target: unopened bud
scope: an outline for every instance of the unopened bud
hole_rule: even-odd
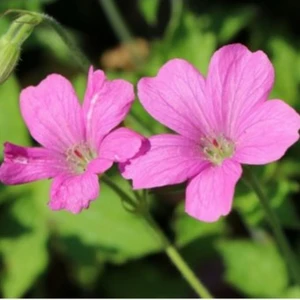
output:
[[[9,76],[13,71],[18,61],[20,54],[20,47],[14,43],[9,42],[4,36],[0,40],[0,84],[4,82]]]
[[[42,16],[32,13],[34,14],[29,14],[23,15],[13,21],[7,32],[0,39],[0,84],[4,82],[9,76],[13,71],[20,57],[21,47],[25,40],[29,37],[33,30],[42,20]]]

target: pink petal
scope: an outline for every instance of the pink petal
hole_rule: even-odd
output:
[[[129,159],[134,157],[138,153],[142,147],[147,141],[144,137],[129,129],[125,128],[118,128],[106,136],[103,140],[100,145],[99,152],[99,156],[102,158],[108,159],[112,161],[119,162],[125,162]]]
[[[153,78],[144,78],[139,81],[138,86],[138,95],[141,102],[145,108],[155,119],[176,132],[184,136],[197,141],[204,135],[208,134],[215,125],[214,117],[212,114],[212,103],[206,98],[205,91],[205,81],[203,77],[196,68],[186,61],[181,59],[173,59],[166,63],[160,70],[157,76]]]
[[[82,114],[80,105],[78,101],[73,88],[68,80],[58,74],[54,74],[49,76],[36,87],[31,86],[23,90],[21,94],[21,109],[23,117],[29,129],[32,136],[42,145],[47,148],[62,152],[66,151],[69,147],[78,143],[84,140],[84,127]]]
[[[235,159],[241,163],[250,164],[263,164],[275,161],[281,158],[289,147],[299,140],[300,117],[298,113],[292,108],[281,100],[269,100],[261,105],[251,116],[245,124],[244,128],[237,140]]]
[[[106,159],[102,158],[98,158],[93,160],[88,164],[88,172],[96,174],[101,174],[108,170],[113,165],[113,161]]]
[[[78,175],[68,175],[68,174],[57,176],[59,177],[54,178],[51,188],[51,199],[49,205],[52,210],[60,210],[64,209],[69,211],[73,213],[79,213],[83,209],[88,208],[91,201],[96,199],[99,195],[99,187],[98,176],[88,172]]]
[[[194,142],[182,136],[170,134],[154,135],[149,139],[151,148],[147,153],[138,157],[125,166],[125,169],[122,175],[126,178],[133,180],[133,186],[135,189],[142,188],[150,188],[180,183],[183,182],[199,173],[208,163],[203,158],[199,149],[199,146]]]
[[[65,172],[66,168],[63,157],[59,153],[43,148],[27,148],[14,145],[9,143],[5,143],[4,154],[4,161],[0,168],[0,181],[6,184],[20,184],[53,177],[63,172]]]
[[[222,166],[210,166],[202,171],[199,175],[192,179],[189,183],[186,192],[186,200],[185,211],[191,216],[199,220],[207,222],[213,222],[218,220],[222,215],[224,216],[228,214],[231,209],[235,186],[242,173],[242,169],[239,163],[229,160],[223,162]]]
[[[126,116],[135,97],[132,84],[124,80],[119,80],[107,81],[104,72],[99,70],[94,72],[92,67],[90,68],[87,87],[83,107],[87,133],[88,142],[97,150],[103,137],[119,124]]]
[[[239,133],[238,129],[240,126],[254,110],[256,106],[262,103],[266,100],[274,82],[274,70],[271,63],[266,55],[261,50],[253,53],[249,51],[246,47],[240,44],[234,44],[223,47],[214,53],[210,63],[207,79],[207,95],[212,99],[215,109],[215,114],[219,122],[219,131],[223,129],[225,135],[234,140]]]

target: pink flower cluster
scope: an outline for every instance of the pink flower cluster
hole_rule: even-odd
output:
[[[26,148],[6,143],[4,161],[0,168],[0,180],[6,184],[18,184],[48,178],[54,178],[51,189],[50,207],[55,210],[64,209],[77,213],[88,206],[90,202],[98,197],[99,193],[98,175],[103,173],[117,162],[124,177],[132,180],[134,189],[150,188],[181,183],[187,181],[186,198],[186,212],[197,219],[208,222],[216,221],[220,216],[228,214],[231,209],[235,186],[242,173],[241,164],[265,164],[280,159],[289,147],[299,139],[300,118],[297,112],[281,100],[267,100],[274,81],[274,70],[267,56],[262,51],[250,52],[244,45],[234,44],[223,47],[215,52],[211,60],[207,77],[203,77],[190,63],[181,59],[170,60],[159,71],[157,76],[152,78],[142,78],[138,84],[138,96],[145,109],[156,119],[175,133],[169,134],[159,134],[146,139],[137,133],[123,127],[115,129],[126,116],[134,99],[133,85],[123,80],[107,81],[103,72],[90,70],[84,102],[81,107],[69,82],[59,75],[50,75],[36,87],[29,87],[21,93],[21,112],[32,136],[42,147]]]

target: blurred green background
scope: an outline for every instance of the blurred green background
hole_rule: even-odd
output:
[[[193,292],[170,263],[157,239],[147,229],[141,220],[124,209],[119,198],[106,186],[102,183],[101,197],[79,215],[73,215],[67,212],[53,212],[48,209],[49,182],[44,181],[20,186],[0,186],[0,296],[15,297],[196,297]],[[299,20],[300,2],[290,0],[242,1],[219,0],[203,1],[156,0],[114,1],[131,33],[130,43],[125,43],[129,38],[115,31],[100,1],[94,0],[0,0],[0,14],[11,8],[24,9],[46,13],[54,17],[67,29],[95,66],[105,70],[109,78],[124,78],[135,84],[140,77],[155,74],[161,65],[171,58],[180,57],[190,61],[205,74],[211,54],[219,47],[227,43],[242,42],[252,50],[262,49],[268,54],[274,65],[276,73],[276,82],[271,96],[283,99],[295,108],[300,111],[300,53],[299,44],[300,25]],[[197,274],[216,297],[300,297],[300,288],[293,285],[256,197],[241,180],[237,187],[233,212],[228,216],[213,224],[200,223],[186,215],[183,210],[184,185],[151,190],[151,206],[153,215],[167,235],[174,243]],[[23,46],[21,58],[14,75],[0,87],[0,161],[2,157],[3,142],[8,141],[22,145],[33,145],[34,141],[30,137],[20,115],[18,100],[20,90],[29,85],[35,85],[50,73],[60,73],[72,81],[81,100],[84,93],[86,78],[60,38],[50,27],[42,24],[38,26]],[[291,148],[280,162],[254,169],[261,182],[299,259],[300,255],[300,211],[299,194],[300,166],[299,143]],[[125,121],[125,125],[147,135],[167,130],[151,118],[136,100],[131,113]],[[119,185],[129,190],[129,184],[119,176],[116,168],[108,173]],[[0,18],[0,33],[4,33],[12,20],[12,16]]]

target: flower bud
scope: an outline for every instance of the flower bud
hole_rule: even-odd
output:
[[[23,15],[13,21],[7,32],[0,38],[0,84],[4,82],[9,76],[13,71],[19,59],[22,45],[32,32],[35,26],[39,24],[42,20],[42,16],[32,13],[34,14],[29,14]]]
[[[9,42],[4,36],[0,40],[0,84],[4,82],[9,76],[13,71],[18,61],[20,54],[20,47],[14,43]]]

